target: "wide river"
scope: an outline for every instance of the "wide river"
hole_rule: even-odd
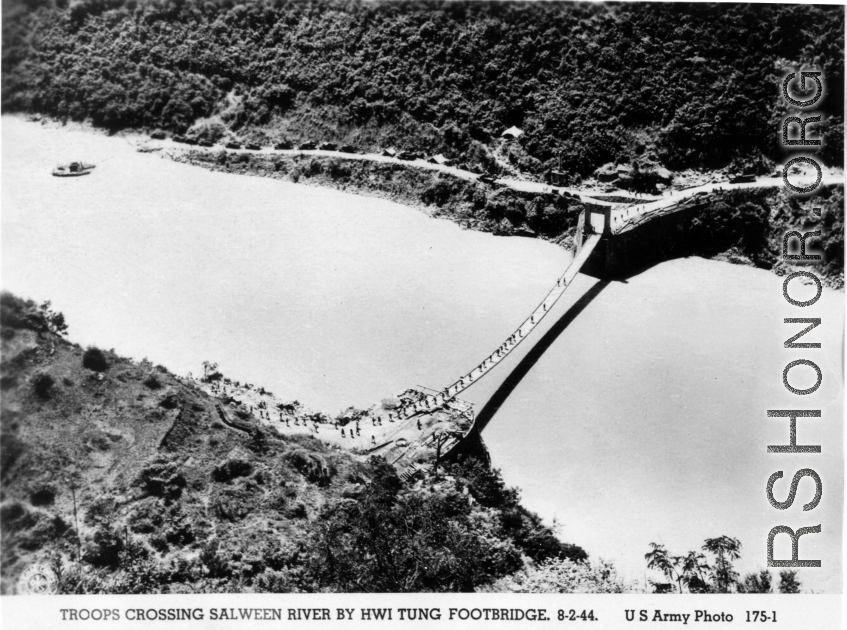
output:
[[[225,374],[333,414],[350,405],[365,406],[416,384],[441,388],[488,356],[535,306],[572,258],[566,251],[544,242],[476,233],[392,202],[292,183],[215,173],[135,151],[131,141],[70,128],[61,129],[2,117],[2,287],[39,301],[48,299],[68,317],[71,339],[163,364],[176,373],[200,372],[203,359],[217,361]],[[801,558],[823,558],[824,567],[799,573],[806,589],[840,593],[842,465],[843,294],[826,290],[812,313],[799,313],[782,299],[780,279],[764,271],[694,258],[661,264],[629,279],[599,288],[596,279],[580,276],[529,340],[545,339],[545,352],[527,358],[528,343],[464,396],[482,404],[514,367],[529,368],[485,430],[484,437],[508,484],[520,486],[526,506],[560,525],[561,538],[582,546],[593,556],[614,561],[626,578],[642,583],[648,577],[643,558],[650,542],[664,543],[678,556],[701,546],[703,539],[727,534],[742,540],[741,572],[765,567],[766,533],[776,525],[823,525],[822,534],[802,538]],[[768,505],[764,487],[772,471],[786,471],[776,496],[784,500],[786,481],[801,467],[813,467],[824,481],[823,500],[811,514],[799,508],[812,496],[810,479],[802,481],[794,508],[781,513]],[[824,444],[822,455],[768,456],[766,445],[787,443],[788,421],[765,416],[773,408],[821,408],[822,419],[799,419],[798,443]],[[780,379],[788,360],[813,357],[824,372],[823,386],[807,401],[786,392]],[[820,350],[784,350],[782,344],[794,329],[782,317],[822,317],[823,323],[810,337],[824,345]],[[77,159],[97,163],[93,175],[63,180],[49,175],[55,163]],[[593,296],[567,327],[555,324],[584,295]],[[794,386],[809,386],[814,377],[800,368],[791,373]],[[778,557],[788,557],[788,545],[777,543]]]

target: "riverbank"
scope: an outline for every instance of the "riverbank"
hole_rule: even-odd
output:
[[[507,236],[522,236],[543,239],[573,251],[577,220],[586,205],[570,195],[559,194],[555,189],[542,192],[521,191],[402,164],[301,154],[290,155],[181,149],[163,154],[176,161],[227,173],[265,177],[327,187],[346,192],[387,199],[415,208],[432,217],[448,219],[467,229]],[[780,276],[798,269],[810,269],[809,265],[788,265],[782,258],[782,234],[801,225],[810,230],[820,229],[822,233],[819,249],[824,252],[824,262],[811,266],[829,288],[841,290],[844,286],[844,248],[843,244],[844,186],[829,184],[821,187],[821,194],[813,200],[791,196],[780,186],[736,188],[711,193],[711,202],[691,215],[686,246],[676,255],[695,256],[766,269]],[[591,189],[582,195],[583,201],[603,203],[610,197]],[[618,190],[618,203],[634,203],[630,193]],[[823,210],[818,218],[811,212],[812,205]],[[703,181],[715,180],[704,175]]]
[[[204,167],[215,171],[280,179],[297,183],[323,186],[346,192],[386,199],[415,208],[434,218],[446,218],[467,229],[507,236],[514,235],[540,238],[572,249],[572,239],[578,217],[584,206],[579,201],[550,192],[542,193],[524,192],[465,179],[449,174],[403,164],[300,154],[286,155],[241,152],[181,150],[163,153],[176,161]]]
[[[261,177],[321,187],[392,201],[415,209],[431,217],[447,219],[465,229],[503,236],[522,236],[547,241],[573,252],[577,221],[586,204],[611,204],[624,208],[651,201],[626,190],[609,190],[609,185],[588,178],[578,187],[552,187],[519,177],[499,180],[504,184],[481,182],[474,173],[417,161],[408,163],[376,155],[351,155],[317,152],[199,149],[169,141],[152,141],[145,134],[123,131],[117,135],[142,152],[156,153],[171,160],[220,172]],[[807,230],[820,229],[824,262],[812,267],[826,285],[840,291],[844,286],[843,218],[843,186],[831,183],[844,178],[841,169],[826,168],[821,198],[815,197],[814,207],[823,206],[819,219],[811,211],[812,201],[787,194],[778,177],[760,179],[766,186],[743,184],[733,190],[723,170],[711,172],[684,171],[673,174],[675,192],[669,189],[653,200],[676,200],[717,182],[724,190],[710,193],[712,202],[691,216],[692,232],[699,232],[687,243],[683,254],[766,269],[782,276],[810,265],[788,265],[782,259],[782,234],[802,224]],[[46,127],[103,135],[104,131],[88,123],[65,123],[38,115],[28,120]]]

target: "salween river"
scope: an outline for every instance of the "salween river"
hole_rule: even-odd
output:
[[[388,201],[297,184],[210,172],[137,151],[129,141],[74,129],[50,128],[5,116],[2,125],[2,287],[38,301],[48,299],[68,317],[71,339],[163,364],[176,373],[200,372],[202,360],[216,360],[225,374],[333,414],[350,405],[366,406],[415,384],[441,388],[488,356],[536,305],[572,257],[546,242],[476,233]],[[592,557],[612,560],[628,580],[660,577],[647,571],[643,559],[650,542],[664,543],[676,555],[701,547],[703,539],[727,534],[742,540],[741,572],[765,567],[766,534],[774,525],[823,525],[822,534],[802,538],[801,557],[823,559],[823,568],[800,570],[804,586],[819,592],[840,592],[842,466],[843,294],[826,290],[814,313],[799,313],[781,297],[781,280],[764,271],[693,258],[661,264],[627,280],[598,287],[596,280],[581,275],[529,340],[545,338],[545,351],[528,357],[525,347],[466,392],[465,398],[481,404],[516,366],[525,372],[483,433],[494,463],[509,484],[521,487],[524,504],[558,526],[561,537],[584,547]],[[793,509],[779,513],[766,502],[765,484],[772,471],[785,470],[783,485],[803,466],[812,466],[824,480],[823,502],[811,514],[800,511],[812,494],[812,482],[803,480]],[[799,420],[799,443],[823,443],[823,454],[814,456],[768,456],[766,445],[787,443],[788,422],[765,417],[771,408],[822,408],[822,419]],[[782,387],[781,372],[789,360],[814,357],[824,374],[821,390],[801,401]],[[782,317],[823,317],[814,335],[822,350],[784,350],[781,343],[790,335]],[[81,179],[52,178],[54,164],[75,159],[97,163],[95,173]],[[593,296],[568,326],[555,325],[578,299]],[[809,386],[815,376],[802,368],[791,373],[795,386]],[[776,551],[787,558],[786,538]]]

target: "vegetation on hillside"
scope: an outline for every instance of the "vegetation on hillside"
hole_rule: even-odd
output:
[[[238,420],[223,424],[216,407],[222,402],[207,395],[194,384],[146,361],[137,363],[98,348],[81,349],[53,329],[60,313],[4,292],[0,297],[0,389],[0,532],[4,538],[0,558],[0,592],[13,593],[18,575],[34,561],[51,563],[63,593],[402,591],[471,591],[537,563],[552,561],[586,562],[587,556],[581,548],[561,542],[539,517],[520,506],[518,491],[506,487],[498,473],[470,454],[442,467],[439,475],[404,484],[384,460],[359,458],[309,437],[285,437],[258,422],[246,407],[225,406]]]
[[[494,592],[539,593],[619,593],[640,592],[635,584],[626,582],[620,577],[612,564],[604,561],[593,561],[575,562],[565,559],[550,559],[500,579],[492,585],[484,587],[483,590]]]
[[[196,134],[213,140],[229,133],[254,141],[329,140],[371,148],[391,145],[467,159],[486,152],[504,129],[515,124],[526,132],[506,150],[510,161],[526,173],[541,173],[561,160],[563,169],[581,176],[610,161],[625,162],[644,155],[671,168],[715,168],[764,155],[782,161],[777,129],[788,111],[779,95],[780,78],[792,67],[802,63],[822,69],[829,90],[820,107],[824,144],[818,153],[827,164],[840,165],[843,159],[843,7],[807,5],[646,3],[616,4],[509,2],[364,2],[357,0],[320,0],[295,2],[211,0],[11,0],[3,6],[3,111],[39,112],[74,121],[86,119],[111,130],[165,128],[181,134],[194,125]]]
[[[693,215],[676,236],[674,245],[677,249],[676,255],[697,255],[757,266],[783,276],[796,270],[814,271],[830,288],[842,289],[844,285],[844,190],[842,186],[820,188],[813,197],[805,199],[790,195],[780,189],[761,189],[726,191]],[[820,237],[807,240],[807,253],[823,255],[822,262],[792,262],[783,260],[783,237],[787,230],[821,231]],[[795,238],[790,245],[794,254],[799,242]],[[813,207],[822,210],[819,217],[813,211]]]

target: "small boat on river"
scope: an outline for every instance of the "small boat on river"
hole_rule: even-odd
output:
[[[76,177],[90,174],[95,167],[95,165],[82,162],[69,162],[71,163],[58,165],[52,172],[53,176],[62,177]]]

